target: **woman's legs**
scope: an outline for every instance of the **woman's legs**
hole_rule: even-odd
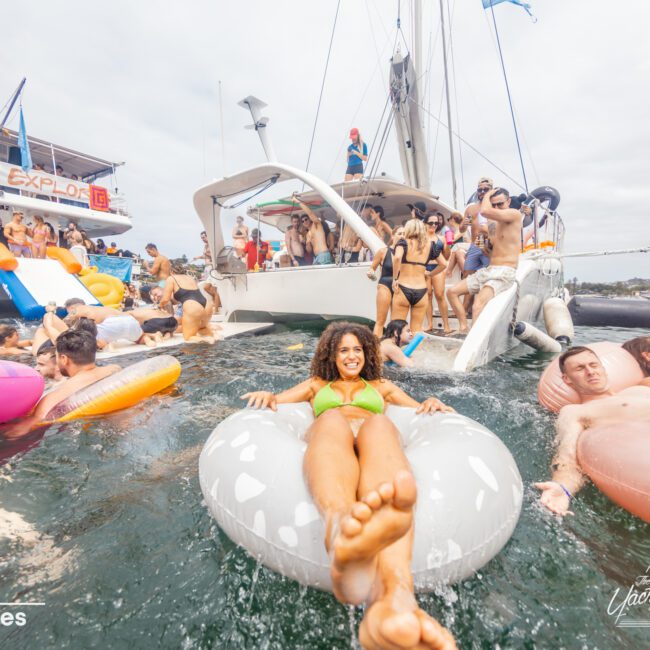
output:
[[[373,332],[379,339],[383,336],[383,331],[391,304],[391,291],[385,286],[380,284],[377,286],[376,303],[376,320]]]
[[[443,327],[445,334],[450,332],[448,313],[448,306],[445,294],[445,273],[440,273],[432,277],[433,290],[441,317],[443,323]]]
[[[32,242],[32,257],[37,258],[44,259],[46,256],[46,242]]]
[[[428,298],[428,294],[425,293],[421,300],[413,306],[411,308],[410,326],[413,333],[416,333],[423,330],[423,324],[426,312],[427,302],[430,302]]]
[[[391,308],[391,319],[394,320],[396,319],[407,320],[409,312],[411,306],[401,290],[399,289],[394,292]]]
[[[425,278],[427,283],[426,306],[426,318],[429,329],[433,329],[433,308],[432,304],[433,296],[433,292],[432,277],[428,274]]]

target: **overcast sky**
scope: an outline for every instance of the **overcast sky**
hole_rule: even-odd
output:
[[[236,103],[250,93],[267,102],[271,136],[280,161],[302,167],[306,164],[337,0],[138,2],[87,3],[86,1],[10,3],[3,7],[3,45],[0,51],[0,106],[4,103],[24,75],[28,79],[23,102],[28,134],[127,165],[119,170],[119,187],[127,196],[135,228],[117,239],[119,245],[140,251],[149,240],[170,256],[200,254],[200,223],[191,201],[195,189],[211,180],[265,161],[256,133],[242,129],[251,119]],[[563,195],[560,210],[567,228],[565,252],[624,249],[650,245],[650,117],[650,47],[647,29],[650,19],[650,3],[645,0],[618,3],[589,0],[531,0],[537,24],[519,7],[506,3],[494,7],[522,140],[529,186],[552,185]],[[389,61],[396,35],[397,0],[342,0],[309,170],[333,183],[343,179],[348,128],[357,126],[368,142],[373,139],[386,98]],[[451,18],[453,123],[460,135],[517,181],[522,180],[491,19],[478,0],[444,0]],[[433,116],[445,119],[438,0],[424,0],[423,41],[423,102]],[[589,281],[650,277],[650,254],[567,260],[565,276]],[[447,134],[432,117],[423,116],[432,172],[432,191],[451,204],[451,180]],[[497,184],[517,190],[511,180],[463,145],[457,153],[460,200],[471,193],[479,176],[491,175]],[[394,133],[379,164],[380,170],[402,179]],[[403,49],[412,47],[409,2],[402,6]],[[223,99],[223,126],[219,114],[219,80]]]

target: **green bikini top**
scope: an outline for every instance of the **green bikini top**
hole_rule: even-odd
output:
[[[382,397],[379,392],[366,381],[362,379],[365,386],[354,398],[352,402],[344,403],[341,398],[334,390],[331,386],[332,381],[318,391],[314,399],[313,406],[314,413],[316,417],[328,410],[345,406],[355,406],[374,413],[379,414],[383,413],[384,407],[384,402]]]

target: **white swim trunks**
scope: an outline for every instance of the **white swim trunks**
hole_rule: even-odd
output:
[[[143,330],[138,322],[133,316],[127,315],[115,316],[107,318],[102,322],[97,324],[97,339],[109,343],[114,342],[120,339],[125,339],[133,342],[137,342],[143,334]]]
[[[484,286],[488,286],[493,289],[495,296],[509,288],[514,283],[516,271],[515,268],[507,266],[493,266],[491,265],[479,270],[466,278],[467,286],[470,294],[477,294]]]

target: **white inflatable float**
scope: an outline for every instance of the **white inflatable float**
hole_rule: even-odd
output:
[[[199,460],[200,485],[209,509],[223,531],[235,542],[268,567],[305,585],[330,591],[329,560],[324,547],[324,525],[307,489],[303,476],[304,433],[314,418],[309,403],[279,405],[277,412],[246,409],[232,415],[218,425],[205,444]],[[458,581],[471,575],[499,553],[514,531],[522,505],[522,481],[514,459],[499,438],[477,422],[458,414],[416,415],[412,408],[390,406],[385,413],[400,431],[404,448],[418,485],[412,569],[417,591],[428,591],[441,583]]]

